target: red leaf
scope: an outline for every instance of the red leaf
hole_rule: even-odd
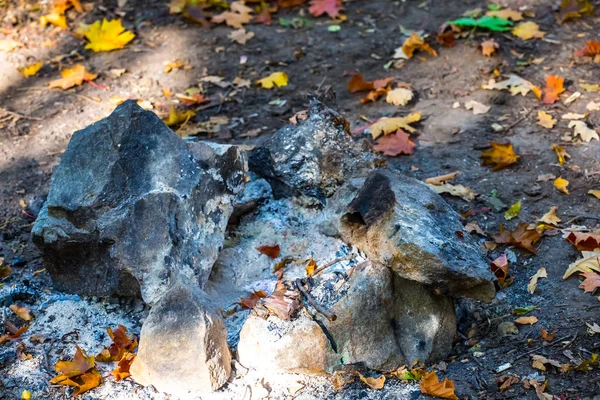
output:
[[[575,246],[578,250],[583,251],[593,251],[596,249],[600,248],[600,236],[592,234],[587,233],[575,232],[571,232],[566,238],[566,240]]]
[[[337,17],[342,9],[343,9],[341,0],[311,0],[310,4],[309,11],[312,15],[317,17],[322,15],[326,13],[329,17],[333,18]]]
[[[248,296],[244,298],[241,298],[239,302],[235,303],[246,309],[253,309],[261,298],[266,298],[267,296],[265,292],[261,290],[257,291],[255,291]]]
[[[277,258],[280,254],[280,248],[279,244],[274,246],[261,246],[255,249],[258,251],[262,254],[266,255],[272,259]]]
[[[593,40],[589,41],[588,41],[586,45],[580,50],[576,52],[575,53],[576,56],[581,57],[585,56],[589,56],[593,57],[597,55],[600,55],[600,42],[599,42]]]
[[[408,134],[399,128],[395,134],[387,135],[378,140],[376,144],[373,147],[374,150],[380,152],[387,156],[395,156],[402,154],[411,155],[414,151],[415,143],[411,141]]]

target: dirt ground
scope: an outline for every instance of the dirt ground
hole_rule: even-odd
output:
[[[223,26],[204,27],[170,14],[165,1],[128,1],[120,9],[114,1],[96,1],[90,11],[71,20],[90,22],[100,19],[122,17],[124,25],[136,34],[135,40],[123,50],[99,53],[84,50],[84,42],[66,31],[29,24],[39,18],[39,11],[27,11],[9,1],[1,11],[0,39],[13,38],[26,45],[12,52],[0,52],[0,257],[13,264],[13,274],[1,282],[6,288],[23,283],[51,291],[52,284],[47,273],[32,274],[43,268],[39,255],[29,240],[32,223],[47,193],[51,172],[74,131],[108,115],[115,106],[109,100],[113,95],[150,101],[161,116],[166,114],[173,100],[164,96],[163,87],[176,94],[197,85],[204,75],[220,76],[229,82],[238,77],[254,81],[276,71],[285,71],[290,84],[271,91],[253,87],[237,90],[232,98],[230,89],[204,83],[208,96],[224,95],[225,102],[201,108],[189,124],[197,124],[216,116],[227,116],[229,124],[211,138],[219,142],[255,145],[284,125],[293,114],[306,108],[308,94],[334,89],[338,108],[355,130],[381,117],[400,116],[416,111],[422,112],[414,155],[388,158],[389,165],[419,180],[459,170],[457,181],[481,194],[473,203],[449,196],[444,198],[459,212],[477,211],[464,221],[476,221],[485,232],[497,233],[501,223],[512,230],[519,222],[534,222],[552,207],[557,205],[562,229],[576,224],[596,229],[600,216],[600,201],[586,192],[600,188],[600,142],[563,142],[569,121],[560,121],[551,131],[536,124],[538,110],[584,113],[589,100],[600,101],[600,93],[588,93],[579,88],[579,83],[600,83],[599,65],[574,59],[573,53],[591,39],[599,40],[600,12],[558,25],[555,19],[555,0],[499,0],[495,4],[531,10],[546,39],[522,41],[509,33],[475,32],[451,48],[440,47],[433,38],[440,25],[474,8],[486,9],[489,2],[476,0],[452,1],[345,1],[347,19],[336,33],[328,30],[330,19],[310,17],[305,7],[278,10],[273,25],[250,24],[245,27],[256,34],[245,46],[230,41],[231,28]],[[585,360],[600,348],[600,336],[590,336],[586,324],[599,323],[600,298],[580,290],[578,278],[561,279],[565,270],[580,254],[559,235],[542,237],[534,255],[512,247],[500,247],[488,254],[491,261],[507,250],[515,283],[499,292],[493,304],[474,304],[468,313],[476,328],[463,324],[452,356],[445,361],[449,366],[438,374],[454,381],[459,398],[482,399],[537,398],[535,391],[517,383],[501,394],[495,378],[508,373],[523,377],[545,376],[548,381],[547,392],[561,399],[585,398],[600,393],[600,369],[597,364],[590,372],[533,369],[529,351],[566,364],[568,351]],[[566,106],[563,101],[544,106],[533,96],[512,96],[507,92],[480,89],[496,69],[505,77],[512,72],[540,86],[548,75],[564,76],[567,95],[580,90],[584,97]],[[398,107],[383,101],[361,105],[361,94],[348,93],[346,72],[359,72],[368,80],[390,77],[413,86],[416,97],[407,107]],[[438,58],[420,52],[399,68],[384,68],[404,39],[400,27],[431,33],[430,43],[438,52]],[[480,153],[491,142],[511,142],[521,157],[517,164],[496,172],[481,164]],[[87,84],[67,90],[47,89],[48,81],[59,78],[59,70],[79,62],[98,75],[95,86]],[[536,324],[519,326],[519,334],[501,339],[496,328],[501,321],[514,321],[513,308],[535,305]],[[73,352],[71,340],[56,342],[46,359],[47,376],[53,376],[53,362]],[[506,222],[503,210],[495,211],[488,200],[494,196],[507,205],[523,201],[519,217]],[[6,386],[6,380],[0,372],[0,398],[15,398],[28,384],[20,378]],[[558,192],[550,182],[535,182],[542,173],[561,176],[569,181],[569,195]],[[291,18],[304,15],[313,25],[296,29],[279,26],[277,17]],[[498,54],[484,57],[477,45],[491,35],[500,45]],[[549,277],[541,280],[534,295],[526,291],[529,278],[543,265]],[[16,69],[43,59],[43,69],[34,77],[24,78]],[[492,106],[487,114],[475,115],[463,107],[471,99]],[[561,167],[551,146],[560,143],[572,157]],[[179,59],[193,68],[164,73],[165,62]],[[63,398],[64,387],[43,388],[46,398]],[[550,346],[540,339],[540,329],[558,330]],[[590,126],[600,127],[600,112],[595,111],[587,119]],[[365,397],[370,390],[357,384],[352,396]],[[511,368],[499,374],[494,371],[504,363],[511,363]],[[127,69],[120,78],[110,74],[110,69]],[[29,344],[26,352],[39,355],[42,350]],[[90,391],[89,398],[104,398],[101,392]],[[506,128],[499,132],[491,128],[497,122]],[[143,314],[139,310],[128,316],[134,320]],[[259,137],[243,137],[258,130]],[[43,41],[56,42],[51,46],[42,46]],[[134,391],[131,381],[122,384]],[[420,396],[417,388],[409,398]],[[543,58],[539,64],[526,62]],[[0,346],[16,346],[14,341]]]

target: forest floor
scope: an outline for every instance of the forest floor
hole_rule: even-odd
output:
[[[546,35],[525,41],[509,32],[468,31],[449,49],[434,40],[440,25],[476,8],[486,11],[491,2],[475,0],[437,1],[344,1],[345,22],[310,15],[306,6],[278,9],[270,26],[251,22],[244,27],[255,34],[244,46],[227,37],[234,30],[224,25],[203,26],[170,13],[165,1],[129,1],[83,2],[85,13],[67,12],[70,30],[38,26],[40,11],[25,2],[9,2],[0,9],[0,39],[13,39],[24,45],[9,52],[0,52],[0,257],[14,272],[2,280],[4,290],[24,283],[51,294],[52,283],[30,238],[31,225],[48,191],[52,168],[56,166],[73,132],[110,114],[118,97],[144,100],[162,117],[167,116],[176,94],[200,85],[209,101],[189,108],[197,112],[182,129],[200,132],[199,136],[224,143],[258,145],[307,105],[307,94],[334,90],[338,109],[350,123],[357,140],[370,140],[361,128],[381,118],[422,112],[411,139],[416,145],[413,154],[388,157],[388,165],[419,180],[460,170],[454,182],[470,188],[480,195],[471,201],[443,194],[457,212],[470,214],[464,222],[476,222],[485,234],[478,237],[485,242],[503,226],[512,231],[520,223],[534,223],[556,205],[561,222],[535,244],[536,254],[511,246],[500,246],[489,252],[490,262],[506,252],[513,283],[500,290],[493,304],[476,304],[470,310],[476,327],[462,326],[453,353],[438,370],[440,376],[453,380],[458,397],[475,399],[538,398],[532,379],[548,386],[539,390],[567,400],[600,394],[600,368],[598,363],[565,373],[547,363],[544,371],[533,367],[531,353],[572,366],[600,351],[600,339],[587,326],[599,322],[600,298],[579,288],[578,274],[563,280],[566,268],[580,257],[580,252],[563,238],[564,232],[597,228],[600,217],[600,200],[587,192],[600,188],[600,141],[581,141],[561,116],[567,113],[589,114],[582,120],[593,129],[600,127],[600,112],[585,110],[590,101],[600,102],[600,92],[587,91],[580,84],[600,84],[600,64],[574,54],[590,40],[600,40],[600,11],[558,24],[556,18],[557,2],[546,0],[497,0],[495,4],[523,11]],[[48,347],[25,340],[27,347],[12,360],[0,361],[0,380],[0,398],[14,398],[24,390],[39,391],[52,398],[64,397],[64,387],[34,387],[23,371],[35,370],[25,352],[37,360],[44,381],[54,376],[53,362],[74,352],[73,336],[62,337],[62,329],[79,328],[86,320],[66,321],[68,308],[57,303],[33,309],[38,325],[61,334]],[[95,53],[84,49],[84,41],[72,33],[79,22],[89,23],[104,18],[121,18],[125,27],[137,37],[122,50]],[[363,94],[348,92],[349,73],[360,73],[367,81],[390,77],[410,85],[415,97],[404,107],[381,100],[362,104]],[[482,89],[489,79],[503,80],[513,73],[543,88],[548,75],[563,77],[565,91],[554,104],[544,104],[532,94],[512,96],[508,91]],[[99,301],[93,319],[95,336],[81,337],[82,346],[101,346],[107,325],[131,317],[131,329],[138,332],[143,306]],[[512,143],[519,162],[497,171],[482,165],[480,157],[490,142]],[[392,60],[393,52],[407,39],[406,30],[426,32],[437,57],[421,51],[406,61]],[[48,88],[48,82],[60,78],[60,71],[79,63],[98,76],[93,82],[65,90]],[[496,327],[503,321],[515,321],[514,308],[536,306],[528,315],[538,318],[532,325],[517,325],[518,333],[503,337]],[[285,72],[289,78],[287,86],[266,90],[253,83],[273,72]],[[85,394],[94,398],[135,398],[132,381],[112,382],[111,389],[124,385],[131,397],[112,396],[100,387]],[[252,81],[249,88],[208,83],[207,76],[221,77],[225,83],[240,78]],[[538,110],[550,113],[558,122],[551,130],[538,125]],[[544,174],[569,180],[568,195],[556,189],[552,180],[538,179]],[[485,57],[478,45],[492,37],[500,46],[494,55]],[[36,75],[26,78],[17,69],[38,61],[45,63]],[[528,290],[528,282],[542,266],[548,272],[532,294]],[[464,105],[472,99],[490,107],[489,111],[476,115]],[[517,382],[501,393],[497,378],[513,374]],[[560,145],[572,156],[561,166],[552,146]],[[521,211],[514,219],[504,219],[507,207],[521,201]],[[165,63],[183,60],[181,67],[165,74]],[[380,396],[358,382],[360,396]],[[542,340],[542,330],[555,333],[554,339]],[[497,368],[508,362],[511,368],[498,373]],[[571,102],[565,100],[578,91],[582,95]],[[411,398],[419,397],[418,386],[414,386]],[[18,346],[18,342],[10,341],[0,347]],[[27,335],[38,333],[32,327]]]

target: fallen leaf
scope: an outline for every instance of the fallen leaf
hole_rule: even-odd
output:
[[[3,257],[0,257],[0,280],[5,278],[11,275],[13,271],[12,272],[12,268],[8,265],[3,265],[4,259]]]
[[[587,104],[586,109],[589,111],[600,111],[600,103],[597,103],[593,101],[591,101]]]
[[[271,246],[264,245],[256,248],[256,250],[260,253],[268,256],[269,258],[274,259],[280,256],[280,247],[277,243],[277,245]]]
[[[574,263],[570,264],[562,278],[566,279],[574,273],[578,272],[583,273],[593,271],[600,273],[600,251],[582,251],[582,258],[575,261]]]
[[[600,190],[589,190],[587,193],[592,195],[596,197],[598,199],[600,199]]]
[[[473,114],[476,115],[485,114],[490,110],[491,106],[487,106],[483,104],[473,100],[472,100],[465,103],[465,108],[468,110],[473,110]]]
[[[477,233],[483,236],[487,236],[478,224],[474,221],[470,222],[465,225],[465,230],[470,233],[476,232]]]
[[[61,73],[62,78],[57,80],[52,81],[48,84],[50,88],[55,88],[68,89],[74,86],[79,86],[85,81],[93,81],[98,75],[86,71],[86,68],[82,64],[78,64],[73,67],[74,68],[62,70]]]
[[[445,379],[440,383],[437,375],[433,370],[424,376],[420,382],[420,387],[421,393],[441,398],[453,400],[460,400],[455,394],[455,389],[453,381],[448,379]]]
[[[223,22],[232,27],[238,29],[242,29],[243,25],[248,23],[252,20],[253,16],[250,14],[253,12],[252,8],[247,7],[242,1],[234,1],[230,6],[230,11],[225,11],[219,14],[212,17],[211,21],[218,24],[223,23]]]
[[[558,76],[548,75],[546,77],[546,87],[542,91],[542,104],[552,104],[559,100],[559,94],[565,92],[564,85],[564,78]]]
[[[566,120],[578,120],[586,118],[589,115],[586,113],[587,114],[570,113],[566,113],[561,116],[561,119]]]
[[[394,79],[389,77],[372,81],[366,81],[361,74],[354,73],[352,77],[348,84],[348,90],[352,93],[363,91],[367,91],[381,89],[387,87],[392,83]]]
[[[580,232],[571,232],[566,236],[565,240],[574,245],[578,250],[583,251],[593,251],[600,250],[600,235],[593,234]]]
[[[593,5],[587,0],[562,0],[559,11],[557,15],[557,21],[560,25],[567,20],[570,19],[580,18],[583,15],[591,14],[593,11]]]
[[[499,285],[502,289],[508,286],[514,281],[514,277],[509,277],[508,271],[509,267],[509,263],[506,252],[504,254],[496,259],[490,264],[490,268],[496,277]]]
[[[165,124],[170,127],[178,125],[185,124],[189,121],[189,119],[195,116],[196,114],[194,111],[190,110],[178,111],[173,105],[170,109],[168,117],[162,119]]]
[[[455,178],[459,171],[455,171],[455,172],[434,177],[428,178],[425,181],[425,183],[435,185],[440,185]]]
[[[552,129],[558,121],[555,119],[549,114],[544,111],[540,110],[539,112],[538,110],[538,119],[537,124],[543,127],[548,129]]]
[[[54,378],[49,382],[53,383],[60,383],[62,380],[83,374],[91,369],[95,367],[94,356],[87,356],[77,345],[75,355],[72,361],[58,361],[55,365],[55,369],[60,375]]]
[[[600,55],[600,42],[598,42],[594,40],[589,40],[591,41],[587,41],[586,45],[581,49],[580,50],[575,52],[575,55],[581,57],[585,56],[596,57],[594,56]]]
[[[17,48],[25,46],[24,45],[24,44],[20,42],[10,39],[3,39],[1,40],[0,41],[0,51],[5,52],[10,52]]]
[[[542,38],[545,36],[545,32],[540,31],[537,23],[530,21],[526,22],[523,22],[517,25],[512,31],[513,34],[523,40],[529,40],[535,38]]]
[[[588,92],[600,92],[600,84],[587,84],[583,83],[579,86]]]
[[[128,334],[125,326],[119,324],[117,328],[113,331],[109,326],[106,331],[113,342],[108,348],[106,346],[94,359],[99,362],[112,362],[121,360],[127,352],[133,351],[138,345],[137,339],[132,334]]]
[[[114,377],[117,382],[130,376],[130,367],[134,360],[136,356],[132,353],[128,352],[119,360],[117,367],[112,372]]]
[[[396,59],[409,59],[413,57],[415,51],[422,50],[430,54],[430,55],[437,56],[437,52],[428,45],[425,41],[418,33],[414,32],[411,36],[406,39],[402,46],[396,49],[393,58]]]
[[[263,300],[263,305],[271,312],[283,320],[289,320],[296,310],[300,308],[300,303],[297,291],[291,291],[280,281],[278,281],[275,288],[274,292],[269,296]]]
[[[382,153],[387,156],[396,156],[402,154],[411,155],[414,151],[415,143],[411,141],[409,135],[401,129],[398,129],[396,133],[394,134],[387,135],[379,139],[373,146],[373,150]]]
[[[176,60],[169,62],[165,62],[165,68],[163,69],[163,73],[170,73],[171,71],[183,68],[185,66],[185,62],[182,60]]]
[[[497,50],[500,47],[498,43],[492,38],[482,42],[480,46],[482,51],[483,56],[492,56]]]
[[[523,325],[528,325],[526,324],[533,325],[538,322],[538,318],[534,316],[530,316],[526,317],[522,317],[518,318],[513,322]]]
[[[30,309],[24,306],[16,304],[11,304],[9,307],[18,317],[25,321],[30,321],[32,320],[31,311]]]
[[[497,82],[492,78],[487,84],[482,85],[482,88],[488,90],[509,90],[513,96],[519,94],[523,96],[527,95],[528,93],[536,88],[532,83],[516,75],[511,74],[508,79],[503,81]]]
[[[540,278],[548,278],[547,273],[545,268],[541,267],[530,279],[527,288],[529,293],[533,294],[535,291],[537,287],[537,283]]]
[[[588,328],[588,333],[592,336],[597,333],[600,333],[600,326],[596,323],[591,324],[587,323],[586,324]]]
[[[523,15],[521,12],[513,10],[509,8],[507,8],[507,9],[491,11],[486,12],[486,16],[496,17],[502,19],[511,20],[515,22],[521,21],[523,19]]]
[[[229,33],[228,36],[231,40],[240,44],[245,45],[247,41],[255,36],[254,32],[250,31],[247,32],[244,28],[243,28],[236,30]]]
[[[456,40],[454,32],[450,30],[450,31],[442,33],[438,33],[436,37],[437,42],[441,45],[445,47],[451,48],[455,46],[455,40]]]
[[[464,200],[468,202],[473,201],[478,194],[471,189],[460,184],[454,185],[446,183],[445,184],[437,185],[428,184],[429,188],[439,194],[447,193],[453,196],[460,197]]]
[[[537,307],[534,305],[529,305],[531,306],[520,307],[516,307],[513,311],[512,313],[516,315],[524,315],[536,309]]]
[[[36,75],[43,65],[43,62],[40,61],[29,65],[19,70],[23,76],[28,77]]]
[[[570,121],[568,127],[570,128],[574,128],[574,136],[580,136],[584,142],[589,142],[593,139],[600,140],[600,136],[598,134],[595,130],[588,127],[584,121],[578,121],[574,120]]]
[[[341,0],[310,0],[309,13],[316,17],[326,14],[331,18],[335,18],[339,16],[341,10],[343,9]]]
[[[557,332],[557,329],[554,329],[552,333],[549,333],[547,330],[543,329],[541,331],[541,339],[549,342],[553,341]]]
[[[541,238],[542,234],[535,229],[528,229],[529,225],[528,223],[520,223],[513,232],[506,231],[503,225],[500,225],[499,233],[491,236],[497,244],[510,244],[535,254],[537,250],[532,246]]]
[[[497,143],[491,142],[490,145],[493,149],[482,151],[481,157],[483,161],[483,165],[493,165],[492,171],[496,171],[509,166],[517,162],[520,156],[516,155],[514,152],[512,143],[504,144]]]
[[[559,369],[561,369],[564,367],[558,361],[546,358],[546,357],[539,355],[533,354],[531,355],[532,359],[532,367],[537,369],[540,370],[545,371],[547,370],[545,365],[548,364],[553,366]]]
[[[552,206],[548,212],[541,217],[538,221],[541,222],[551,225],[557,225],[561,220],[556,214],[558,210],[557,206]]]
[[[509,20],[492,16],[483,16],[483,17],[476,19],[472,17],[462,18],[455,20],[447,22],[447,24],[452,25],[463,27],[472,27],[486,29],[493,31],[509,31],[514,24]]]
[[[584,272],[579,275],[585,280],[579,285],[579,288],[583,289],[585,293],[592,293],[600,287],[600,274],[590,271]]]
[[[520,214],[521,208],[521,202],[520,200],[512,205],[511,205],[504,215],[505,220],[510,220],[516,217]]]
[[[275,72],[266,77],[256,81],[256,85],[261,85],[262,88],[268,89],[272,89],[274,86],[281,87],[287,86],[289,80],[288,75],[284,72]]]
[[[413,93],[411,90],[404,88],[398,88],[391,90],[387,93],[386,102],[397,106],[401,105],[404,106],[408,104],[413,97]]]
[[[380,376],[376,378],[374,377],[367,377],[363,375],[360,373],[358,373],[359,379],[366,384],[372,389],[375,390],[379,390],[383,388],[385,383],[386,379],[384,375],[380,375]]]
[[[317,267],[317,265],[313,258],[311,258],[308,263],[306,267],[305,268],[307,277],[308,276],[312,276],[314,272]]]
[[[520,378],[517,376],[512,374],[508,374],[506,375],[500,376],[496,378],[496,382],[499,388],[499,391],[502,392],[508,389],[513,385],[520,382]]]
[[[557,177],[556,176],[552,174],[542,174],[537,177],[536,182],[544,182],[548,181],[553,180]]]
[[[569,193],[567,186],[569,185],[569,181],[560,177],[559,177],[554,181],[553,185],[557,190],[563,193],[568,195]]]
[[[243,298],[240,299],[240,301],[235,303],[246,309],[250,309],[250,310],[254,308],[260,299],[268,297],[267,296],[267,295],[264,291],[260,290],[249,294],[247,297]]]
[[[552,145],[552,150],[554,150],[557,156],[559,164],[562,165],[566,162],[566,158],[571,158],[570,154],[566,152],[566,150],[561,146],[556,145]]]
[[[370,127],[371,134],[373,139],[376,139],[383,134],[387,135],[398,130],[398,129],[402,129],[411,133],[416,132],[416,129],[410,126],[410,124],[420,121],[421,117],[421,112],[412,113],[407,116],[403,117],[387,118],[380,118],[377,122],[373,123]]]
[[[90,49],[95,52],[109,51],[122,48],[136,37],[134,34],[124,28],[121,22],[121,19],[117,19],[109,21],[105,19],[101,21],[96,21],[90,25],[86,31],[84,31],[84,36],[88,39],[89,43],[86,44],[85,48]]]

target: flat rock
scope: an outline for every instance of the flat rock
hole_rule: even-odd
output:
[[[204,392],[217,390],[228,381],[231,371],[231,356],[227,343],[227,333],[223,319],[208,296],[194,284],[176,283],[152,308],[141,329],[139,351],[130,369],[133,379],[144,386],[153,385],[157,390],[179,396],[184,396],[190,392]]]
[[[206,144],[202,142],[188,143],[171,131],[154,113],[142,110],[133,100],[122,104],[108,117],[74,133],[70,143],[52,177],[48,198],[33,228],[33,240],[40,249],[57,290],[95,296],[134,296],[140,294],[146,302],[152,304],[164,293],[177,275],[192,277],[200,285],[204,285],[223,242],[224,231],[233,208],[232,199],[243,188],[246,166],[244,154],[235,147]]]
[[[429,189],[423,183],[388,169],[380,169],[370,173],[366,179],[357,179],[349,181],[328,204],[325,226],[328,233],[337,231],[345,242],[355,245],[373,261],[389,267],[402,278],[421,283],[434,293],[450,296],[465,296],[491,302],[495,295],[492,275],[488,264],[474,239],[464,230],[458,215],[440,196]]]
[[[350,135],[348,122],[339,114],[316,100],[311,100],[306,120],[297,117],[297,125],[291,123],[279,130],[267,141],[250,154],[249,163],[251,170],[269,180],[277,197],[300,193],[323,200],[333,194],[353,172],[359,169],[372,167],[377,159],[370,149],[355,142]]]

